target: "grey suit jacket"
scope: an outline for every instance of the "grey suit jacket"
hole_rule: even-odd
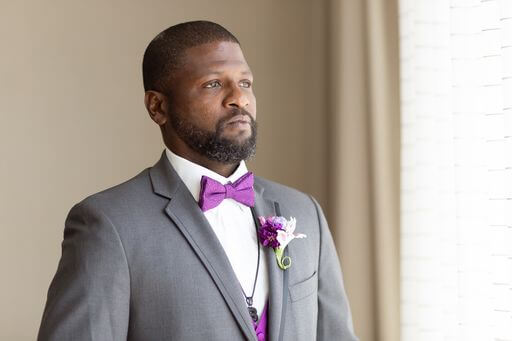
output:
[[[216,341],[257,340],[236,276],[220,243],[205,217],[190,193],[170,164],[164,152],[157,163],[126,182],[86,198],[71,209],[65,223],[62,254],[57,271],[50,286],[37,340],[142,340],[146,341],[169,340],[209,340]],[[293,189],[256,177],[255,182],[255,211],[258,216],[277,215],[276,208],[284,217],[297,217],[297,232],[306,234],[307,238],[291,242],[286,249],[293,265],[285,272],[277,266],[272,250],[265,248],[265,258],[269,266],[270,296],[268,333],[270,341],[287,340],[341,340],[348,341],[355,340],[349,306],[342,282],[342,275],[331,235],[320,207],[313,198]]]

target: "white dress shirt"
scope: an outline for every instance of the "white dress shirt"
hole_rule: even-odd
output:
[[[250,208],[229,198],[223,200],[219,206],[204,212],[205,216],[220,242],[241,285],[246,295],[251,297],[256,272],[258,252],[258,240],[253,217]],[[234,173],[227,178],[206,168],[181,157],[166,148],[166,155],[169,161],[197,202],[199,198],[201,177],[205,175],[223,184],[234,182],[248,171],[245,162],[241,161]],[[253,299],[253,305],[257,310],[260,317],[268,296],[269,288],[267,266],[265,259],[263,246],[260,246],[260,260],[258,277]],[[240,290],[240,294],[245,301],[242,290]]]

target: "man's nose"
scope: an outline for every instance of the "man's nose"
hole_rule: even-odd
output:
[[[237,85],[232,85],[234,86],[231,86],[229,91],[225,99],[225,106],[230,107],[235,107],[242,108],[246,107],[249,103],[249,99],[247,95],[244,90]]]

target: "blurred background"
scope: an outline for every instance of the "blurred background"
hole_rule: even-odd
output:
[[[0,340],[32,340],[36,337],[49,285],[60,257],[65,218],[70,208],[84,197],[127,180],[158,160],[164,147],[158,127],[149,118],[144,107],[141,68],[143,52],[153,37],[165,28],[180,22],[203,19],[218,22],[237,36],[255,77],[254,87],[258,102],[259,141],[257,154],[248,167],[257,174],[310,193],[319,200],[327,216],[341,262],[357,335],[363,341],[512,340],[512,0],[265,0],[245,2],[227,0],[161,1],[40,1],[2,2],[0,6],[0,38],[3,44],[0,60],[0,223],[0,266],[3,275],[0,284]]]

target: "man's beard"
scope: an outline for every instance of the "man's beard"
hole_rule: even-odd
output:
[[[233,109],[227,117],[221,119],[217,122],[215,132],[205,130],[197,126],[179,114],[171,111],[170,116],[171,123],[177,135],[186,143],[188,147],[211,160],[226,164],[231,164],[238,163],[243,160],[246,160],[255,155],[256,149],[257,123],[247,111],[243,109]],[[234,141],[221,136],[227,121],[237,115],[247,115],[250,119],[251,135],[241,142]]]

